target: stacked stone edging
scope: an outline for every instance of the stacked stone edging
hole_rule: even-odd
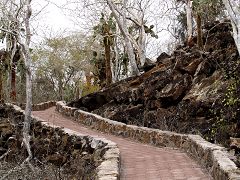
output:
[[[100,180],[118,180],[120,176],[120,152],[118,146],[117,148],[117,144],[104,138],[102,138],[91,136],[89,136],[92,140],[91,144],[96,144],[100,142],[106,144],[107,144],[104,148],[107,150],[103,156],[103,160],[101,164],[97,168],[97,178]],[[69,129],[65,128],[63,129],[67,134],[71,135],[75,135],[81,137],[87,136],[77,132]],[[37,118],[38,121],[41,121],[41,119]],[[49,126],[47,123],[43,123],[46,124]],[[57,127],[55,126],[50,126],[53,127]]]
[[[46,101],[48,102],[44,102],[37,104],[33,104],[32,106],[32,110],[35,111],[42,111],[47,109],[56,105],[56,102],[54,101]],[[19,106],[23,109],[25,109],[26,104],[20,104]]]
[[[56,110],[66,116],[73,117],[75,121],[94,129],[98,130],[102,132],[136,140],[140,142],[152,145],[159,147],[171,147],[180,149],[186,152],[198,162],[202,166],[207,169],[214,179],[219,180],[240,180],[240,171],[232,160],[230,160],[229,155],[226,149],[217,145],[208,142],[198,135],[193,135],[181,134],[167,131],[163,131],[155,129],[130,125],[110,120],[94,114],[80,110],[76,108],[66,106],[64,102],[61,101],[56,103]]]
[[[66,128],[62,128],[63,131],[69,136],[74,135],[82,138],[87,137],[92,146],[97,146],[97,144],[107,144],[104,146],[105,152],[103,156],[103,160],[99,166],[97,168],[97,178],[100,180],[118,180],[120,177],[120,153],[119,148],[118,148],[116,143],[113,142],[103,138],[96,137],[83,135],[80,133]],[[42,103],[39,105],[34,107],[37,107],[37,110],[43,110],[48,108],[54,106],[55,102],[45,102],[47,103]],[[43,120],[37,117],[32,116],[32,120],[35,121],[41,122],[42,126],[47,126],[52,128],[56,128],[58,127],[54,125],[50,125]],[[23,113],[24,115],[24,110],[17,106],[13,105],[14,108],[16,112]]]

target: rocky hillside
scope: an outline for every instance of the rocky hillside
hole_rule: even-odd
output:
[[[88,180],[96,179],[97,173],[97,168],[103,161],[103,156],[107,149],[106,144],[102,140],[98,141],[89,136],[82,136],[72,135],[66,132],[61,127],[53,128],[43,124],[35,119],[32,119],[30,127],[30,132],[31,138],[30,143],[33,157],[31,161],[31,169],[27,164],[21,165],[24,160],[26,159],[28,154],[26,149],[22,144],[23,139],[22,132],[24,116],[22,112],[18,111],[11,106],[0,103],[0,175],[0,179],[9,179],[13,180],[28,179],[90,179]]]
[[[217,22],[206,25],[204,29],[204,50],[202,51],[197,48],[196,41],[194,37],[192,46],[179,46],[170,56],[163,52],[157,59],[156,65],[138,77],[132,77],[114,84],[104,90],[91,94],[68,104],[71,106],[92,112],[111,119],[129,124],[174,131],[184,133],[195,133],[203,135],[210,141],[228,143],[229,137],[240,137],[240,119],[239,100],[240,92],[239,87],[240,67],[239,63],[240,59],[231,34],[231,25],[227,22],[222,23]]]

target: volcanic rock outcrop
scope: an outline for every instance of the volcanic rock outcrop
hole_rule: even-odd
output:
[[[199,49],[196,44],[192,47],[184,46],[180,46],[170,55],[164,53],[159,56],[154,67],[138,77],[132,77],[116,83],[98,92],[86,96],[76,101],[71,102],[67,105],[98,114],[104,117],[121,122],[165,130],[169,130],[184,133],[195,133],[203,135],[210,141],[224,141],[225,144],[230,136],[236,137],[240,136],[239,128],[240,114],[238,108],[232,109],[236,117],[230,117],[226,126],[223,125],[226,131],[214,132],[217,126],[221,126],[221,121],[224,105],[226,105],[228,100],[226,95],[228,94],[229,88],[239,74],[240,69],[239,56],[231,34],[231,27],[230,23],[224,23],[216,22],[205,26],[203,40],[205,45],[203,50]],[[239,92],[239,84],[237,84],[232,95],[234,99],[240,96],[235,92]],[[234,107],[239,106],[239,101],[235,101]],[[192,41],[197,42],[196,37]]]

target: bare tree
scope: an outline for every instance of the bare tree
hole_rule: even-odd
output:
[[[113,21],[113,20],[112,16],[106,19],[104,14],[102,12],[101,16],[100,21],[98,25],[94,27],[94,38],[96,35],[96,37],[100,34],[102,38],[101,38],[104,46],[105,52],[105,60],[104,67],[103,67],[106,80],[105,80],[104,84],[106,85],[110,85],[112,82],[112,78],[111,59],[111,47],[113,46],[114,36],[116,35],[113,35],[113,29],[115,29],[115,24]]]
[[[1,32],[2,38],[0,39],[5,39],[6,43],[6,51],[8,52],[10,59],[10,64],[9,62],[10,67],[9,76],[9,83],[11,87],[10,93],[10,97],[12,102],[16,102],[17,95],[16,86],[16,65],[20,58],[19,45],[17,41],[16,36],[12,33],[8,33],[4,31]],[[18,25],[16,21],[15,20],[19,15],[21,7],[13,4],[10,7],[10,3],[6,1],[3,1],[1,5],[2,7],[1,9],[3,17],[1,21],[2,28],[6,29],[10,32],[16,32],[18,27]],[[10,1],[12,4],[13,2]]]
[[[29,133],[31,120],[32,102],[32,78],[31,61],[30,47],[29,49],[31,37],[30,20],[32,13],[31,4],[31,0],[23,0],[19,2],[14,0],[8,0],[10,1],[6,1],[2,2],[3,7],[2,11],[3,19],[6,21],[10,21],[15,25],[14,29],[11,28],[11,26],[4,26],[0,29],[3,31],[7,34],[12,36],[16,41],[13,41],[19,43],[21,47],[21,52],[25,63],[26,73],[26,96],[27,94],[26,102],[25,115],[23,131],[23,142],[26,148],[28,153],[28,157],[25,161],[25,162],[29,162],[29,161],[32,157],[32,155],[30,147],[30,138]],[[16,12],[12,12],[12,7],[15,7]],[[14,13],[16,14],[11,14]]]
[[[101,13],[113,15],[115,19],[120,33],[118,34],[114,34],[115,37],[120,37],[124,40],[124,44],[126,52],[128,56],[130,63],[131,70],[133,75],[139,75],[138,66],[144,65],[146,58],[146,53],[147,35],[146,30],[147,24],[146,26],[147,21],[146,12],[149,8],[153,1],[151,0],[139,0],[135,1],[131,0],[116,1],[110,0],[98,1],[100,0],[85,1],[74,0],[70,1],[80,6],[74,10],[76,15],[76,9],[79,13],[80,9],[83,12],[84,11],[91,12],[87,14],[92,14],[94,11],[94,15],[90,15],[89,19],[94,19],[92,16],[97,15],[99,19]],[[81,13],[81,17],[83,17],[85,13]],[[93,20],[87,24],[92,24]],[[95,23],[97,24],[96,19],[98,18],[95,18]],[[140,62],[138,65],[136,61]],[[114,71],[113,74],[117,74]],[[85,29],[88,27],[84,27]]]
[[[0,50],[0,101],[3,100],[4,100],[3,89],[3,76],[5,70],[6,72],[7,60],[7,52],[3,50]]]
[[[185,3],[186,14],[187,26],[187,44],[190,46],[192,42],[193,30],[193,9],[192,5],[193,7],[192,3],[194,3],[190,0],[176,0],[177,2],[181,2]],[[197,19],[196,17],[197,21],[197,25],[200,26],[201,26],[201,23],[199,23],[200,21],[198,20],[201,20],[199,15]]]
[[[187,0],[186,3],[186,7],[187,23],[187,31],[188,35],[187,33],[188,39],[188,44],[191,42],[193,33],[193,25],[192,10],[192,2],[191,0]]]
[[[119,28],[124,38],[127,50],[128,57],[130,61],[132,69],[132,73],[133,75],[137,75],[141,74],[139,72],[135,58],[134,49],[132,44],[131,43],[131,36],[129,32],[128,33],[127,25],[126,8],[126,0],[123,1],[123,12],[122,12],[117,8],[116,4],[111,1],[113,0],[107,0],[107,3],[110,9],[111,10],[114,17],[115,18]],[[119,18],[122,17],[122,19]]]
[[[239,53],[240,55],[240,0],[223,0],[223,2],[225,6],[230,17],[233,30],[233,37]]]
[[[102,13],[107,16],[115,14],[117,25],[117,29],[116,34],[113,34],[118,41],[114,41],[114,48],[111,52],[111,57],[119,59],[112,63],[116,67],[112,67],[113,81],[115,80],[118,74],[120,79],[126,77],[123,69],[125,69],[125,65],[123,61],[122,55],[127,55],[130,62],[127,66],[127,70],[133,71],[134,64],[138,64],[134,68],[138,71],[139,66],[143,65],[147,56],[153,60],[166,48],[165,44],[163,47],[163,42],[171,43],[169,40],[173,41],[173,33],[166,31],[162,33],[161,30],[166,29],[174,24],[170,19],[173,19],[173,0],[164,0],[160,1],[148,0],[81,0],[68,0],[68,5],[64,6],[71,14],[74,21],[78,23],[79,27],[91,34],[93,28],[98,23]],[[135,52],[133,54],[129,53],[129,49],[131,49]],[[155,33],[148,33],[149,30]],[[157,40],[155,39],[158,37],[162,37]],[[121,27],[125,27],[124,31]],[[130,45],[130,48],[126,48]],[[118,53],[115,52],[117,49]],[[119,55],[118,57],[114,55]],[[121,25],[125,24],[125,26]]]
[[[24,34],[24,41],[20,36],[20,34],[18,34],[18,40],[21,45],[22,49],[22,54],[24,59],[26,70],[26,100],[25,117],[23,131],[23,141],[27,149],[29,157],[25,160],[28,162],[32,157],[32,155],[30,147],[30,138],[29,134],[30,128],[31,119],[32,103],[32,82],[31,63],[32,59],[31,58],[29,46],[30,46],[31,34],[30,24],[30,20],[32,13],[31,4],[31,0],[26,0],[24,3],[25,8],[24,9],[24,17],[23,15],[25,29]]]

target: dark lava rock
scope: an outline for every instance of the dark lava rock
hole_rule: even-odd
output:
[[[86,110],[91,111],[100,107],[106,103],[107,102],[106,97],[103,93],[101,94],[97,93],[93,93],[95,94],[92,94],[88,96],[83,97],[80,101],[70,103],[69,106],[73,106],[79,108],[83,108],[81,109]]]
[[[231,34],[231,25],[226,23],[220,24],[213,24],[206,25],[207,31],[203,34],[203,38],[205,45],[203,50],[199,50],[195,43],[192,47],[184,46],[180,46],[175,50],[171,56],[163,52],[157,59],[156,65],[149,67],[145,73],[137,77],[132,77],[116,83],[101,91],[86,96],[76,101],[69,103],[69,105],[79,108],[85,108],[89,111],[114,120],[129,124],[133,124],[185,133],[196,133],[211,136],[211,130],[215,128],[217,119],[221,112],[219,108],[224,108],[222,103],[229,85],[231,77],[237,77],[236,73],[240,70],[239,63],[240,59]],[[234,130],[224,132],[222,137],[239,136],[239,129],[235,128],[230,128]],[[236,128],[240,121],[232,120],[229,117],[229,126]],[[240,116],[236,106],[235,111],[236,117]],[[222,139],[220,133],[218,139]],[[196,42],[196,36],[193,41]],[[240,95],[240,92],[235,95]]]
[[[164,60],[171,57],[171,56],[164,52],[160,54],[157,58],[157,62],[158,64],[163,63],[164,65],[163,60]]]

